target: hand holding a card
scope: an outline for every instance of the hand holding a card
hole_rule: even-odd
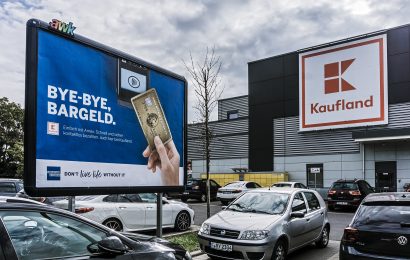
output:
[[[180,156],[172,140],[164,145],[161,139],[157,136],[156,135],[154,139],[155,149],[154,151],[151,150],[149,145],[143,152],[143,156],[147,158],[148,156],[148,163],[147,167],[155,173],[157,167],[160,168],[162,181],[165,186],[174,186],[179,185],[179,172]]]

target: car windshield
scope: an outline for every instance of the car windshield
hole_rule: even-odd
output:
[[[403,227],[410,227],[410,204],[404,205],[391,205],[386,204],[382,205],[362,205],[359,209],[356,217],[354,221],[354,226],[366,226],[370,228],[386,228],[386,227],[399,229]]]
[[[198,180],[190,180],[188,181],[187,182],[187,186],[195,186],[200,184],[200,181]]]
[[[243,186],[245,184],[241,182],[233,182],[235,183],[230,183],[224,186],[224,187],[229,188],[238,188]]]
[[[358,185],[356,183],[346,182],[337,182],[335,183],[334,183],[331,189],[342,190],[356,190],[358,189]]]
[[[243,212],[247,212],[267,214],[282,214],[286,208],[289,198],[288,194],[268,192],[263,192],[259,193],[255,192],[248,192],[239,198],[232,204],[226,208],[229,210]]]
[[[291,187],[291,184],[285,183],[277,183],[272,185],[274,187]]]

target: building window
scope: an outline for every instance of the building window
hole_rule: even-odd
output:
[[[306,165],[307,173],[307,186],[310,188],[323,188],[323,164],[308,164]]]
[[[239,111],[237,110],[230,110],[232,111],[228,111],[227,114],[227,119],[235,119],[239,117]]]

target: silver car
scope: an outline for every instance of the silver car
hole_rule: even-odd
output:
[[[198,234],[200,248],[211,257],[230,259],[285,259],[287,254],[309,244],[315,242],[317,247],[322,248],[326,247],[329,241],[330,226],[327,215],[327,211],[324,200],[316,191],[305,189],[282,188],[278,189],[264,190],[260,189],[249,191],[241,196],[222,211],[208,219],[202,225]]]

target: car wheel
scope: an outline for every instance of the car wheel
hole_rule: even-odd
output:
[[[272,260],[285,260],[286,258],[286,254],[287,254],[286,250],[286,246],[283,240],[279,240],[276,244],[273,251]]]
[[[335,207],[333,206],[328,205],[328,210],[330,211],[334,211],[335,209]]]
[[[175,221],[175,225],[174,227],[176,231],[185,231],[189,228],[191,223],[190,222],[190,216],[188,212],[184,211],[181,211],[177,216]]]
[[[207,197],[206,194],[202,194],[200,198],[201,203],[202,202],[206,202],[207,201]]]
[[[181,201],[185,203],[189,200],[186,198],[181,198]]]
[[[229,203],[229,201],[221,200],[222,205],[227,206]]]
[[[320,248],[324,248],[328,245],[329,241],[329,229],[326,225],[323,229],[321,234],[319,240],[315,242],[316,246],[316,247]]]
[[[113,219],[109,219],[103,222],[103,225],[107,226],[109,228],[116,231],[123,231],[123,226],[121,222],[117,219],[111,218]]]

